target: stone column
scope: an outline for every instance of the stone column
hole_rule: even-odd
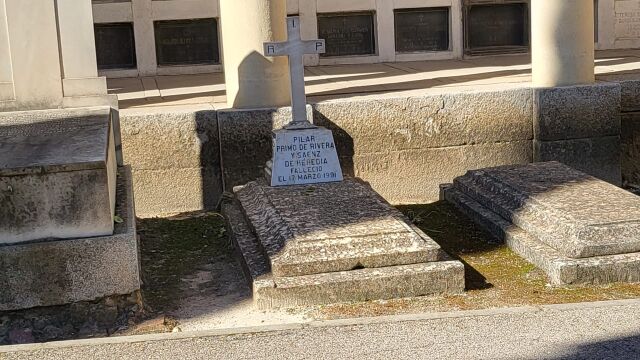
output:
[[[62,92],[59,51],[57,34],[56,13],[54,1],[31,0],[5,0],[5,7],[15,101],[3,106],[0,102],[0,110],[17,110],[58,108],[61,104],[63,96]]]
[[[223,56],[228,106],[235,108],[252,108],[282,106],[288,106],[290,102],[289,89],[290,85],[287,59],[282,57],[266,58],[263,53],[263,43],[270,41],[286,41],[286,0],[221,0],[220,3]]]
[[[153,15],[153,0],[132,0],[132,15],[134,20],[134,29],[137,64],[137,69],[140,76],[155,76],[157,73],[157,65],[154,30]]]
[[[564,86],[594,83],[594,5],[593,0],[532,0],[531,5],[533,87],[549,87]]]
[[[620,124],[621,86],[616,83],[595,83],[594,68],[594,0],[531,0],[532,28],[532,55],[534,98],[533,120],[534,130],[534,161],[559,161],[572,167],[617,185],[621,184],[620,159]]]
[[[8,34],[7,21],[5,7],[5,0],[0,0],[0,101],[14,100],[14,97],[12,71]]]
[[[107,95],[106,79],[98,76],[92,8],[91,0],[57,0],[58,27],[60,46],[64,97],[99,95]]]

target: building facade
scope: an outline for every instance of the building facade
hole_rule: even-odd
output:
[[[527,53],[530,48],[530,0],[288,0],[286,13],[301,17],[303,38],[323,38],[327,40],[327,54],[320,56],[308,56],[306,65],[349,64],[404,61],[453,59],[489,54]],[[101,74],[111,77],[145,76],[216,72],[222,71],[223,48],[220,22],[225,20],[221,19],[219,0],[93,0],[93,13],[95,25],[98,62]],[[594,41],[598,50],[635,48],[640,47],[640,0],[596,0]]]

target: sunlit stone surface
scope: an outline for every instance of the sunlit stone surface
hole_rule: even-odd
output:
[[[464,267],[459,261],[451,261],[438,244],[410,223],[404,216],[385,201],[366,184],[354,179],[348,179],[343,182],[320,184],[309,186],[269,187],[263,179],[235,189],[237,200],[232,204],[225,205],[224,212],[230,222],[233,237],[242,254],[247,272],[253,282],[254,299],[260,308],[417,296],[438,293],[456,293],[464,291]]]
[[[510,247],[528,260],[547,271],[553,283],[602,283],[618,281],[640,281],[640,197],[557,162],[524,165],[508,166],[472,171],[456,179],[453,184],[444,187],[443,196],[497,236],[505,240]]]

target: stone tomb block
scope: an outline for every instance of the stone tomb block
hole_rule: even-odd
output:
[[[437,7],[433,8],[409,9],[398,9],[394,11],[395,21],[395,37],[396,51],[399,53],[433,51],[445,51],[449,50],[449,32],[450,26],[449,22],[450,16],[448,7]]]
[[[414,226],[400,213],[386,202],[366,184],[354,179],[346,179],[342,182],[282,187],[269,187],[263,179],[235,188],[236,201],[224,205],[223,211],[228,220],[230,231],[243,260],[248,277],[253,283],[254,300],[259,308],[280,307],[427,295],[438,293],[458,293],[464,291],[464,268],[461,262],[451,260],[433,240]]]
[[[88,238],[78,238],[55,241],[44,241],[0,247],[0,311],[8,311],[35,307],[60,305],[82,301],[90,301],[108,296],[130,294],[140,289],[140,275],[131,172],[130,167],[123,167],[118,170],[116,193],[116,213],[123,221],[115,224],[113,235]]]
[[[111,123],[110,107],[71,114],[67,117],[55,118],[55,111],[42,111],[19,113],[5,113],[0,116],[0,245],[21,243],[38,240],[80,238],[112,235],[114,228],[113,218],[115,206],[116,164],[113,129]]]
[[[355,13],[340,13],[318,14],[318,38],[326,40],[326,52],[319,56],[324,57],[371,55],[376,55],[376,38],[373,12],[359,12]]]
[[[554,284],[593,283],[604,283],[622,281],[635,282],[640,281],[640,197],[610,184],[557,162],[549,162],[525,165],[509,166],[470,171],[466,175],[456,178],[454,184],[443,186],[443,196],[498,237],[505,240],[508,246],[532,263],[545,270]]]
[[[529,7],[527,1],[517,0],[500,0],[496,1],[486,0],[465,0],[464,11],[465,52],[469,54],[479,54],[521,52],[529,51]]]

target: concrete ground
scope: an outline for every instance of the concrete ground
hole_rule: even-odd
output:
[[[542,306],[448,313],[437,313],[348,320],[339,320],[279,326],[246,328],[242,329],[73,341],[43,344],[0,347],[0,359],[122,359],[254,359],[511,359],[632,359],[640,357],[640,299],[608,302]]]
[[[501,56],[479,57],[469,59],[350,65],[339,65],[308,67],[306,71],[306,88],[310,103],[324,100],[376,96],[406,96],[435,93],[468,91],[482,89],[501,89],[526,86],[531,82],[531,67],[529,55],[503,55]],[[118,95],[121,109],[156,107],[161,106],[206,105],[218,109],[226,107],[224,73],[208,74],[108,79],[109,92]],[[596,71],[598,80],[640,79],[640,50],[617,50],[597,52]]]

